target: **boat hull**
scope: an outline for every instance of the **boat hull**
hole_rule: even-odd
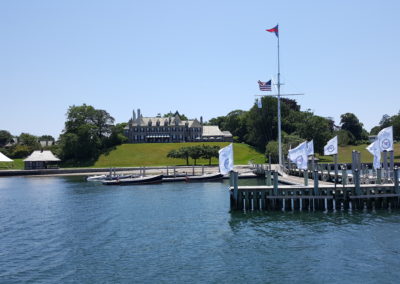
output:
[[[143,185],[148,184],[161,183],[162,181],[163,175],[154,175],[156,176],[151,176],[141,177],[120,179],[107,181],[108,180],[101,182],[105,185]]]
[[[185,180],[187,182],[203,182],[216,181],[220,181],[223,179],[223,175],[219,173],[210,175],[194,176],[187,176]]]

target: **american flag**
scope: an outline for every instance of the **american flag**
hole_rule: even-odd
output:
[[[267,81],[268,82],[263,82],[259,80],[258,82],[260,91],[271,91],[271,80]]]

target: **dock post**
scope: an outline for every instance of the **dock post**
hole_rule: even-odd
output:
[[[383,183],[382,182],[382,170],[383,169],[380,168],[376,169],[377,173],[377,179],[376,183],[379,184]]]
[[[345,187],[347,183],[347,171],[346,166],[342,165],[342,183],[343,187]]]
[[[306,170],[308,169],[304,170],[304,185],[307,186],[308,186],[308,170]]]
[[[173,171],[174,177],[176,177],[176,166],[174,166]]]
[[[314,172],[314,195],[318,195],[318,185],[319,181],[318,180],[318,172],[316,169]]]
[[[359,195],[361,195],[360,184],[360,173],[358,169],[356,169],[355,172],[354,181],[356,194]]]
[[[195,166],[193,164],[192,169],[192,174],[194,177],[195,173]]]
[[[143,166],[143,176],[147,175],[145,174],[146,170],[145,166],[144,168]]]
[[[392,151],[389,152],[390,160],[390,174],[391,172],[390,177],[393,178],[394,178],[394,152]]]
[[[398,194],[400,193],[399,190],[399,171],[397,166],[395,167],[394,168],[393,174],[394,176],[394,181],[395,189],[395,193]]]
[[[384,178],[385,182],[387,182],[388,176],[388,170],[387,155],[387,151],[383,151],[383,160],[384,174]]]
[[[335,189],[336,189],[338,177],[338,156],[336,153],[334,156],[334,165],[335,181]]]
[[[166,174],[168,177],[169,173],[169,167],[167,165],[166,170]]]
[[[318,178],[318,172],[316,169],[314,172],[314,195],[319,195],[318,192],[318,185],[319,181]],[[313,211],[315,211],[315,199],[312,200],[313,204]]]
[[[204,175],[204,163],[202,166],[202,175]]]
[[[271,170],[267,170],[266,173],[266,184],[267,186],[271,186],[272,185],[271,174]]]
[[[278,173],[277,171],[273,171],[273,181],[274,195],[278,195]]]

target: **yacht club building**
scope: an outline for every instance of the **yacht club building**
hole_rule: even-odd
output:
[[[200,120],[194,119],[182,121],[177,111],[173,117],[163,117],[159,116],[155,117],[143,117],[139,108],[136,114],[134,110],[132,116],[124,130],[124,132],[128,139],[128,143],[162,143],[175,142],[218,141],[232,141],[232,135],[228,132],[219,130],[218,126],[204,126],[202,116]]]

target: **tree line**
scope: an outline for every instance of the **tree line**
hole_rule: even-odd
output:
[[[18,136],[13,136],[8,130],[0,130],[0,151],[12,158],[25,158],[34,150],[43,149],[50,149],[63,160],[64,164],[79,165],[88,165],[94,162],[100,154],[108,152],[116,146],[127,141],[123,131],[127,123],[115,123],[115,119],[105,110],[97,109],[92,106],[84,104],[79,106],[71,105],[67,111],[64,129],[57,141],[49,135],[35,136],[28,133],[22,133]],[[332,119],[316,115],[309,110],[301,111],[299,106],[295,100],[283,98],[281,106],[282,130],[282,137],[284,154],[290,148],[305,140],[314,140],[314,149],[316,153],[323,154],[323,147],[328,140],[334,136],[338,135],[340,145],[355,145],[368,143],[368,135],[375,135],[382,129],[388,126],[394,126],[394,140],[400,140],[400,112],[392,116],[385,114],[379,123],[368,133],[354,113],[346,113],[341,115],[340,125],[336,126]],[[206,124],[219,126],[221,130],[227,130],[231,132],[236,142],[249,144],[267,155],[271,155],[273,160],[277,157],[277,98],[267,96],[262,98],[262,108],[258,108],[255,103],[249,110],[233,110],[226,115],[210,119]],[[188,162],[188,156],[197,161],[197,156],[201,158],[209,157],[211,149],[187,149],[183,149],[169,154],[171,158],[183,158]],[[39,140],[55,141],[55,145],[45,146],[39,144]],[[164,117],[173,116],[177,113],[168,112]],[[213,149],[213,157],[217,157],[218,150]],[[17,143],[11,143],[16,137]]]
[[[368,136],[376,134],[383,128],[393,124],[395,135],[395,139],[400,140],[400,113],[393,116],[384,115],[379,125],[373,128],[369,134],[355,114],[351,113],[342,114],[339,127],[335,125],[333,119],[316,115],[309,110],[301,111],[299,106],[295,100],[283,98],[281,101],[281,119],[283,150],[284,153],[304,140],[314,140],[314,149],[316,153],[323,154],[323,148],[328,140],[337,135],[341,146],[365,144],[369,143]],[[221,130],[226,130],[232,133],[235,142],[250,144],[260,151],[265,152],[268,157],[270,154],[274,163],[278,158],[278,146],[277,137],[278,133],[277,124],[277,97],[262,97],[262,107],[259,109],[256,103],[248,110],[235,110],[230,112],[226,115],[210,119],[208,125],[218,125]]]
[[[219,151],[220,147],[215,145],[216,146],[204,145],[196,145],[198,146],[193,146],[183,147],[176,149],[171,150],[167,155],[168,158],[180,159],[184,159],[186,161],[186,165],[189,165],[189,158],[193,159],[194,163],[195,166],[197,161],[197,160],[201,158],[206,159],[209,161],[209,165],[211,165],[211,160],[214,156],[214,158],[218,158],[219,154]]]

